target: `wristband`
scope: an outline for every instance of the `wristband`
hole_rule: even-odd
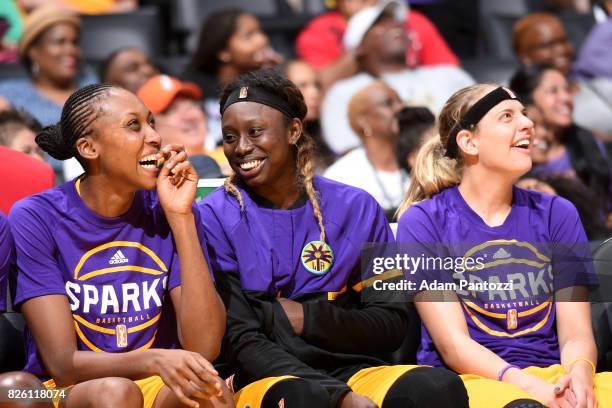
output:
[[[574,364],[579,361],[581,361],[585,362],[590,365],[591,369],[592,367],[592,372],[593,376],[594,376],[596,372],[596,368],[594,363],[590,360],[584,357],[577,357],[569,362],[567,365],[567,370],[565,371],[569,372]]]
[[[505,373],[510,369],[513,368],[519,369],[520,371],[520,367],[517,366],[512,364],[508,364],[503,368],[499,372],[497,380],[501,382]]]

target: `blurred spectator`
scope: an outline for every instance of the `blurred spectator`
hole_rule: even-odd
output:
[[[0,145],[19,151],[39,160],[43,161],[43,153],[35,141],[36,134],[41,130],[40,124],[35,119],[24,113],[9,110],[0,112]]]
[[[351,128],[361,137],[362,147],[358,147],[336,161],[323,175],[328,178],[364,189],[372,195],[385,211],[390,221],[401,202],[409,182],[408,174],[401,169],[396,159],[396,149],[399,133],[399,127],[396,115],[403,108],[403,104],[398,95],[394,90],[382,81],[375,81],[356,92],[350,101],[348,111]]]
[[[298,56],[308,62],[317,69],[325,89],[329,88],[335,81],[352,76],[359,71],[359,56],[357,51],[343,46],[343,37],[347,29],[347,22],[354,15],[365,8],[373,6],[378,3],[385,4],[388,0],[337,0],[337,10],[328,12],[313,19],[299,35],[296,44],[296,49]],[[412,68],[423,65],[458,65],[459,62],[433,24],[422,14],[416,11],[409,11],[404,7],[403,27],[409,40],[405,53],[406,66]]]
[[[405,107],[397,114],[397,118],[399,127],[399,137],[396,152],[397,160],[401,168],[409,174],[414,166],[417,154],[420,148],[427,140],[435,135],[435,129],[436,119],[434,114],[426,107]]]
[[[610,145],[612,141],[612,99],[612,17],[608,17],[606,21],[595,26],[580,49],[577,60],[572,68],[573,76],[580,90],[576,95],[574,118],[577,123],[594,131],[600,138],[607,140]],[[609,145],[609,151],[612,150]]]
[[[608,19],[612,14],[612,0],[592,0],[592,9],[594,17],[597,23],[603,23],[608,20]]]
[[[554,15],[547,13],[533,13],[519,20],[514,27],[513,46],[518,57],[524,65],[537,64],[551,65],[567,76],[570,71],[574,53],[573,49],[567,38],[566,32],[560,20]],[[594,57],[592,53],[595,47],[592,42],[586,46],[588,51],[582,63],[578,63],[573,68],[576,73],[576,82],[571,83],[575,94],[575,109],[573,115],[575,123],[596,133],[598,137],[604,140],[612,141],[612,122],[608,119],[612,114],[612,82],[605,79],[586,79],[587,71],[600,69],[603,65],[600,61],[612,61],[605,54],[611,55],[609,49],[609,43],[604,43],[604,48],[598,50]]]
[[[520,179],[516,182],[516,186],[528,190],[536,191],[552,195],[556,195],[557,194],[555,190],[551,185],[539,178],[530,175],[526,175],[526,176]]]
[[[126,47],[128,48],[122,48],[114,52],[103,61],[100,71],[100,77],[102,82],[115,84],[123,87],[131,92],[136,93],[147,80],[152,77],[160,74],[158,69],[142,51],[136,48]]]
[[[0,63],[14,63],[18,61],[17,45],[23,28],[22,17],[14,0],[5,0],[0,3]]]
[[[268,37],[261,29],[259,22],[256,16],[238,9],[226,9],[210,14],[203,24],[200,33],[198,45],[182,79],[196,83],[203,91],[205,99],[205,108],[209,121],[209,143],[207,147],[211,150],[221,139],[221,125],[218,101],[218,97],[222,89],[241,74],[264,67],[276,65],[282,62],[282,57],[271,48]]]
[[[542,178],[528,176],[518,181],[516,185],[521,188],[538,191],[549,194],[558,195],[573,203],[577,210],[586,234],[589,241],[596,241],[608,238],[612,232],[605,224],[602,218],[602,203],[597,194],[578,179],[555,176],[550,176]]]
[[[315,71],[311,65],[302,60],[291,60],[284,65],[283,70],[287,78],[294,83],[303,94],[307,108],[307,114],[304,123],[304,131],[310,135],[315,143],[316,147],[316,152],[314,156],[314,165],[316,174],[320,174],[335,161],[336,156],[323,139],[321,134],[320,117],[320,107],[322,99],[321,87]]]
[[[348,122],[347,112],[348,102],[356,91],[379,78],[391,86],[407,104],[426,106],[437,113],[447,99],[457,90],[473,83],[472,77],[456,66],[436,66],[411,69],[407,67],[405,56],[408,40],[404,28],[405,9],[403,3],[396,1],[389,1],[386,5],[382,5],[365,8],[353,16],[349,22],[343,41],[347,50],[355,49],[359,58],[360,73],[336,83],[327,91],[323,104],[321,120],[324,138],[332,149],[337,153],[342,153],[360,144],[359,139],[351,129]]]
[[[7,214],[14,203],[23,198],[50,188],[54,186],[54,173],[51,167],[47,164],[22,153],[0,145],[0,211]]]
[[[527,116],[533,121],[535,129],[533,137],[531,141],[530,150],[533,165],[537,166],[540,165],[544,165],[548,160],[548,154],[554,140],[554,133],[545,120],[540,108],[534,105],[526,105]]]
[[[522,64],[528,65],[535,64],[548,64],[553,66],[561,71],[565,75],[569,74],[574,54],[573,48],[569,41],[564,27],[562,23],[555,15],[548,13],[532,13],[518,20],[515,24],[513,30],[512,44],[516,55]]]
[[[117,13],[122,13],[135,10],[138,6],[138,0],[17,0],[23,11],[30,12],[44,5],[52,5],[70,10],[82,14],[94,14]]]
[[[533,105],[537,107],[541,113],[541,121],[551,130],[553,137],[546,152],[546,162],[533,166],[533,173],[541,175],[553,175],[574,176],[580,179],[606,201],[606,212],[612,199],[611,176],[611,168],[610,163],[602,143],[596,140],[591,132],[574,124],[572,119],[573,101],[569,83],[561,71],[551,66],[534,66],[522,67],[511,79],[510,86],[517,94],[526,106]]]
[[[154,116],[156,121],[156,129],[161,136],[163,145],[170,144],[181,144],[185,146],[185,151],[194,165],[200,178],[215,178],[222,177],[221,171],[215,160],[205,154],[205,141],[207,133],[207,126],[206,117],[200,102],[203,93],[195,83],[182,82],[175,78],[165,75],[158,75],[148,80],[139,90],[137,94]],[[228,166],[225,156],[221,154],[225,160],[222,164]]]
[[[13,108],[9,102],[8,100],[1,96],[0,97],[0,112],[10,110],[14,109]]]
[[[79,87],[95,82],[93,77],[79,77],[79,67],[80,59],[79,38],[81,22],[78,16],[72,12],[57,8],[52,5],[45,5],[35,10],[27,17],[19,44],[19,56],[30,77],[6,80],[0,83],[0,96],[8,100],[14,108],[28,112],[43,126],[51,125],[59,121],[63,104],[72,93]],[[58,175],[62,176],[62,163],[53,159],[48,160]]]
[[[556,14],[565,13],[574,13],[585,14],[591,12],[591,0],[527,0],[532,10],[540,10]]]
[[[77,15],[51,6],[45,6],[35,10],[26,20],[22,37],[19,44],[19,52],[21,60],[25,66],[31,78],[10,79],[0,83],[0,95],[8,100],[16,109],[28,111],[44,126],[56,123],[60,118],[62,106],[66,100],[78,87],[94,82],[94,78],[79,78],[80,49],[78,44],[81,22]]]
[[[477,57],[478,45],[481,33],[479,25],[480,19],[481,0],[408,0],[411,10],[415,10],[424,14],[432,22],[448,44],[451,49],[457,54],[460,59]]]
[[[606,78],[612,80],[612,17],[609,17],[605,22],[595,26],[590,33],[579,51],[577,59],[572,68],[573,77],[581,79]]]
[[[8,25],[8,29],[0,36],[5,44],[12,44],[16,48],[20,38],[21,38],[23,27],[23,23],[21,14],[15,0],[7,0],[0,2],[0,17],[4,19]]]

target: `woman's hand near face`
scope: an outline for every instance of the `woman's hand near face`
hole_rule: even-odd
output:
[[[191,214],[192,204],[195,198],[198,179],[198,176],[189,161],[182,145],[173,144],[164,146],[157,155],[158,159],[163,158],[164,162],[157,179],[157,190],[160,202],[167,216],[172,215],[184,215]]]

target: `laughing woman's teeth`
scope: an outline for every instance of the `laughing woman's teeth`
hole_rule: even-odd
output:
[[[139,160],[139,165],[144,168],[149,169],[156,168],[157,166],[157,160],[156,155],[150,155],[144,157]]]
[[[252,161],[251,161],[243,163],[240,164],[240,168],[244,170],[249,170],[254,168],[260,164],[261,160],[254,160]]]
[[[523,140],[514,145],[516,146],[514,147],[525,148],[529,147],[530,143],[529,140]]]

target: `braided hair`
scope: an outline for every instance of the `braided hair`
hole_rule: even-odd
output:
[[[307,109],[303,96],[297,87],[276,70],[272,69],[264,69],[245,73],[224,88],[221,96],[220,107],[224,106],[227,99],[235,90],[244,87],[255,87],[260,88],[283,99],[292,109],[299,120],[303,121],[306,115]],[[314,187],[313,178],[314,174],[313,167],[313,151],[315,147],[313,140],[308,134],[302,133],[296,143],[296,153],[297,183],[303,185],[313,209],[314,215],[320,228],[320,241],[325,242],[326,235],[318,195]],[[244,210],[244,202],[240,191],[235,184],[238,178],[235,173],[226,179],[224,187],[227,192],[236,198],[240,205],[241,210]],[[294,119],[284,115],[285,122],[288,127]]]
[[[101,113],[100,103],[96,103],[102,98],[108,95],[109,90],[115,86],[108,84],[92,84],[79,89],[70,95],[63,107],[60,121],[57,124],[45,127],[36,137],[35,141],[43,150],[53,157],[59,160],[65,160],[75,156],[85,169],[85,164],[78,152],[76,148],[76,141],[80,138],[90,135],[93,131],[92,123],[98,118]]]

